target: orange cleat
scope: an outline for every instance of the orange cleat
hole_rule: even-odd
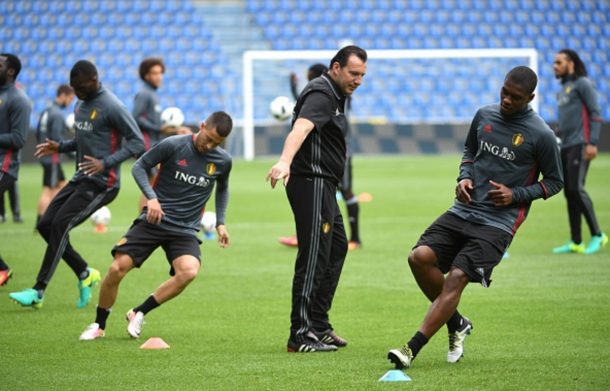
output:
[[[287,246],[292,247],[297,247],[298,245],[298,241],[296,236],[292,237],[281,237],[279,238],[279,242]]]
[[[361,245],[359,242],[351,241],[348,244],[348,249],[349,251],[358,249],[362,246]]]
[[[10,269],[6,270],[4,270],[0,271],[0,286],[1,286],[5,285],[12,276],[12,270]]]

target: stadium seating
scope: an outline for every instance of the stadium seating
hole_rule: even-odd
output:
[[[23,59],[24,70],[19,80],[34,103],[32,125],[36,124],[39,113],[52,98],[58,83],[67,82],[71,66],[82,57],[98,64],[102,82],[112,90],[130,107],[139,85],[138,64],[146,56],[162,56],[168,68],[160,96],[164,107],[179,105],[185,113],[187,121],[193,123],[210,110],[224,108],[239,118],[242,112],[242,88],[240,68],[241,53],[231,53],[213,28],[203,22],[206,11],[203,7],[223,7],[222,3],[200,2],[184,0],[125,0],[2,0],[0,4],[0,33],[4,38],[2,51],[15,52]],[[244,0],[238,12],[247,15],[248,29],[259,29],[262,36],[274,50],[335,50],[339,43],[348,39],[368,49],[535,48],[539,51],[539,86],[540,112],[548,122],[556,119],[555,95],[557,84],[551,68],[555,52],[568,46],[581,53],[602,98],[603,118],[610,119],[609,95],[610,4],[605,0],[492,0],[488,2],[443,0],[337,0],[330,2],[307,0]],[[396,67],[385,61],[377,69],[371,69],[354,103],[354,115],[358,117],[384,117],[392,121],[434,119],[438,117],[469,118],[480,102],[497,97],[498,84],[505,69],[482,69],[463,63],[448,63],[433,71],[424,61],[408,67]],[[270,118],[265,104],[255,108],[256,119]],[[274,96],[261,96],[260,101],[268,103]],[[444,73],[452,73],[450,80],[444,77]]]

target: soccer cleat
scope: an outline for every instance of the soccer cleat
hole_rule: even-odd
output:
[[[23,291],[15,293],[10,293],[9,296],[13,301],[25,307],[31,307],[35,309],[40,309],[42,306],[44,297],[38,297],[38,291],[34,289],[27,289]]]
[[[359,249],[361,246],[362,245],[358,242],[354,241],[350,241],[348,244],[348,249],[349,251]]]
[[[608,236],[604,233],[603,232],[601,236],[592,236],[589,244],[584,252],[586,254],[592,254],[598,252],[599,250],[607,245],[609,240]]]
[[[12,270],[10,269],[6,269],[8,270],[1,270],[0,273],[0,287],[6,284],[7,284],[8,280],[12,277]]]
[[[100,272],[97,270],[92,268],[88,268],[89,276],[83,280],[78,280],[78,287],[80,295],[77,305],[78,308],[82,308],[86,306],[89,302],[91,298],[91,293],[93,288],[99,283],[101,279]]]
[[[105,336],[104,331],[105,330],[100,329],[98,323],[94,323],[90,325],[89,325],[85,331],[80,335],[79,340],[83,341],[86,340],[92,340],[103,337]]]
[[[280,237],[279,240],[279,242],[287,246],[292,247],[296,247],[298,246],[298,242],[297,237]]]
[[[140,335],[142,326],[145,322],[144,321],[144,314],[141,312],[135,312],[131,308],[126,315],[126,319],[129,323],[127,330],[128,334],[133,338],[137,339]]]
[[[583,253],[585,252],[585,248],[584,243],[579,244],[575,244],[572,240],[566,244],[565,245],[560,247],[554,248],[552,252],[555,254],[572,253]]]
[[[289,339],[287,345],[287,351],[291,353],[302,353],[321,352],[336,351],[338,348],[334,345],[330,345],[320,342],[316,336],[312,332],[308,332],[303,341],[301,342],[295,342]]]
[[[328,330],[320,332],[313,331],[313,333],[318,339],[321,342],[328,345],[333,345],[339,347],[344,347],[347,345],[347,341],[340,337],[336,335],[336,334],[332,329],[328,329]]]
[[[413,359],[413,355],[411,349],[405,344],[401,349],[394,349],[389,351],[387,358],[395,365],[396,369],[402,369],[409,368],[411,363]]]
[[[447,363],[454,363],[458,361],[463,355],[464,348],[463,347],[463,343],[466,337],[466,336],[470,334],[470,330],[473,329],[472,322],[468,319],[462,316],[463,322],[462,327],[456,331],[448,334],[449,338],[449,350],[447,356]]]

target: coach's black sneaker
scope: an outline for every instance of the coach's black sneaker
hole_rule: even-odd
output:
[[[406,344],[400,349],[394,349],[389,351],[387,358],[395,365],[396,369],[402,369],[409,368],[411,363],[413,359],[413,354],[410,348]]]
[[[472,323],[467,317],[462,317],[462,324],[460,328],[454,332],[449,332],[449,350],[447,356],[447,363],[454,363],[458,361],[463,355],[464,348],[463,343],[467,335],[469,335],[471,330],[473,327]]]
[[[330,351],[335,351],[339,348],[333,345],[328,345],[321,342],[318,339],[312,332],[308,332],[303,341],[301,342],[295,342],[289,339],[287,345],[287,351],[293,353],[325,352]]]
[[[332,329],[329,329],[324,331],[320,332],[313,330],[314,335],[318,338],[319,341],[325,344],[329,345],[333,345],[339,347],[344,347],[347,345],[347,341],[337,335]]]

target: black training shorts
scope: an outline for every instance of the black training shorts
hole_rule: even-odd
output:
[[[175,259],[184,255],[190,255],[196,257],[201,263],[201,251],[199,246],[202,242],[194,235],[169,230],[147,222],[138,218],[123,237],[116,244],[111,251],[113,258],[118,250],[128,255],[132,258],[139,268],[154,251],[160,246],[163,248],[170,266]],[[174,276],[174,270],[172,266],[169,274]]]
[[[422,235],[414,248],[421,246],[428,246],[433,250],[438,259],[438,265],[443,273],[448,273],[452,266],[456,266],[466,273],[473,282],[480,282],[485,288],[490,285],[492,272],[495,266],[499,264],[512,240],[513,236],[504,230],[490,226],[473,223],[463,219],[450,212],[446,212],[437,219]]]
[[[65,178],[61,163],[53,163],[49,164],[42,164],[43,168],[43,186],[45,187],[56,188],[60,182],[65,181]]]

